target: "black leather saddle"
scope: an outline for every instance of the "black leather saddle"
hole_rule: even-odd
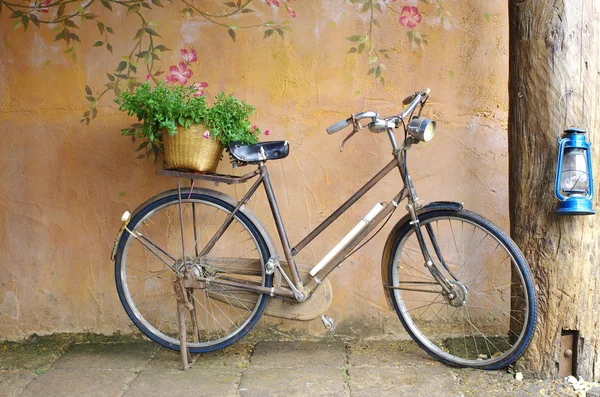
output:
[[[229,143],[229,150],[233,158],[240,161],[248,163],[259,163],[260,161],[264,161],[284,158],[288,156],[289,152],[289,145],[288,141],[272,141],[268,142],[262,142],[252,145],[246,145],[235,143]]]

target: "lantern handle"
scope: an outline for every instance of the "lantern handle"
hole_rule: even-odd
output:
[[[570,89],[560,96],[558,103],[559,117],[562,119],[563,114],[562,109],[562,102],[564,97],[565,105],[564,120],[559,125],[558,138],[558,142],[560,142],[562,138],[561,139],[561,134],[565,129],[567,121],[568,113],[568,96],[573,94],[578,96],[582,99],[583,103],[583,117],[585,126],[587,131],[589,132],[589,127],[587,117],[587,103],[583,95],[573,91],[573,89]]]

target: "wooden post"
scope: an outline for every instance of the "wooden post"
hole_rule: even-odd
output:
[[[593,166],[596,178],[594,208],[599,211],[597,186],[600,181],[600,70],[600,1],[592,0],[509,0],[510,38],[510,55],[509,90],[510,103],[509,126],[509,176],[511,233],[532,267],[539,293],[540,314],[536,336],[530,347],[518,364],[519,369],[555,378],[566,369],[561,367],[563,334],[575,335],[574,366],[572,372],[588,380],[600,380],[600,215],[561,217],[554,214],[557,202],[553,193],[558,147],[557,142],[560,123],[557,105],[560,95],[570,89],[584,96],[588,107],[589,138],[592,142]],[[569,123],[582,118],[580,105],[574,118]],[[579,127],[587,127],[578,121]]]

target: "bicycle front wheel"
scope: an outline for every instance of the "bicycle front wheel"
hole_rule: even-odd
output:
[[[449,365],[487,369],[502,368],[514,362],[524,351],[532,339],[535,330],[537,313],[537,300],[529,267],[521,252],[511,239],[485,218],[468,211],[457,211],[440,210],[418,215],[426,247],[434,263],[451,285],[451,291],[444,290],[424,263],[423,255],[412,225],[406,223],[399,232],[393,243],[388,265],[388,286],[394,307],[405,329],[417,344],[435,358]]]
[[[204,282],[204,289],[197,289],[187,295],[194,308],[189,314],[186,323],[187,346],[192,353],[203,353],[227,347],[248,332],[256,323],[264,310],[268,296],[251,290],[219,284],[220,279],[251,285],[271,287],[272,276],[266,275],[264,265],[268,257],[268,250],[264,240],[251,220],[241,212],[236,213],[233,220],[206,255],[198,256],[217,232],[233,209],[232,205],[213,195],[194,192],[183,196],[182,216],[180,218],[179,199],[176,191],[150,203],[133,216],[128,226],[131,233],[125,231],[120,239],[115,258],[115,275],[118,294],[128,316],[141,331],[151,339],[173,350],[180,350],[176,295],[173,285],[177,273],[181,273],[187,264],[198,277],[212,282]],[[183,217],[183,228],[180,221]]]

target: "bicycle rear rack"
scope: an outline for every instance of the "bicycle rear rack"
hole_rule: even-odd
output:
[[[240,176],[211,173],[197,173],[181,170],[174,170],[160,169],[156,171],[158,175],[179,178],[201,180],[211,181],[218,185],[218,183],[224,183],[230,185],[244,183],[256,176],[260,174],[260,170],[258,169]]]

